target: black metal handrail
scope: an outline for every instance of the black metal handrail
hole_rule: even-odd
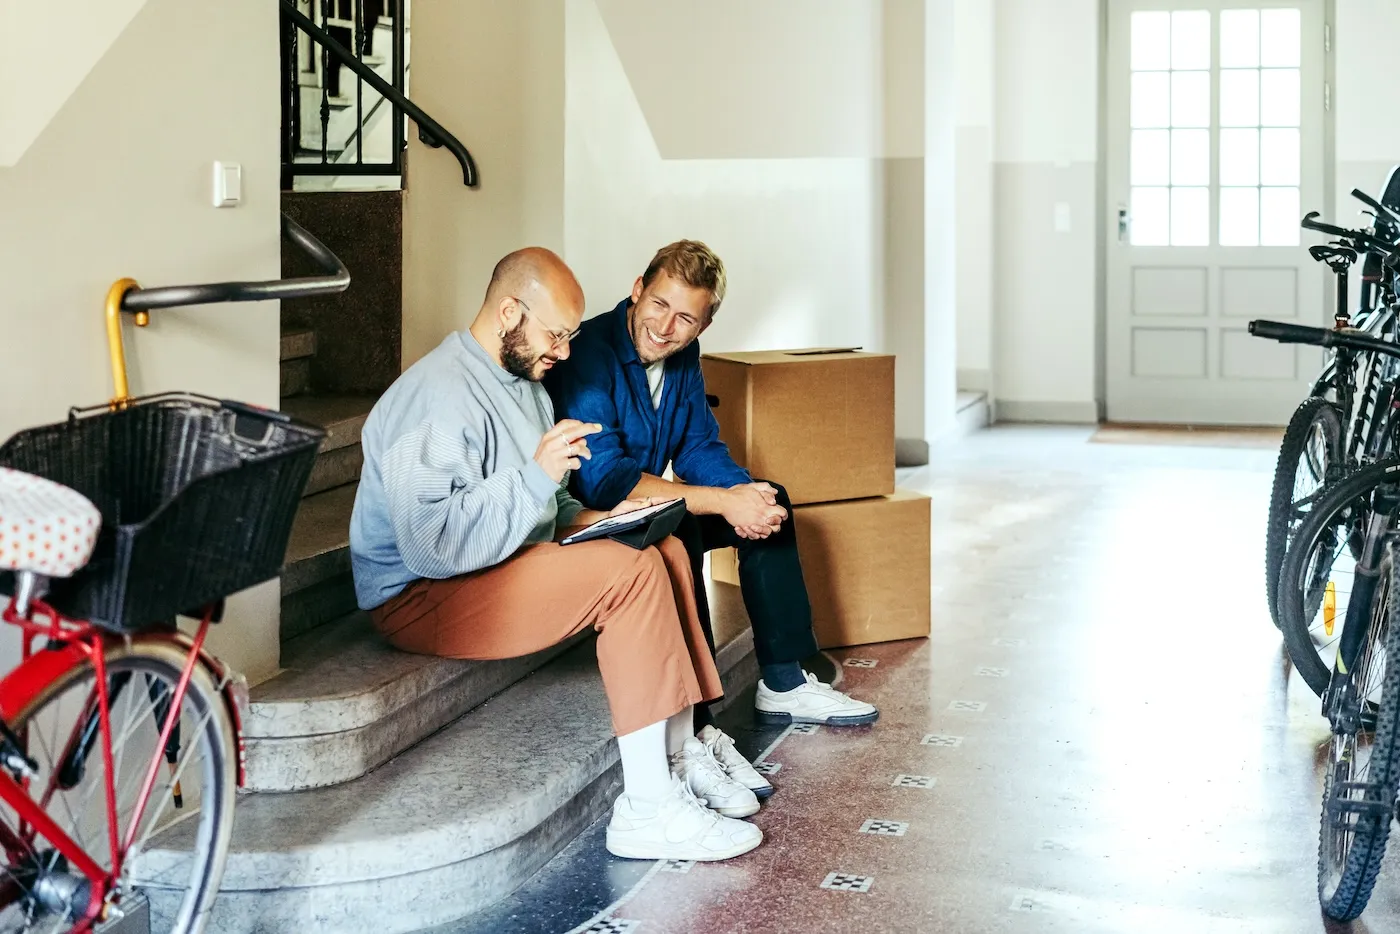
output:
[[[400,111],[418,125],[420,140],[430,147],[448,149],[461,165],[465,186],[477,187],[479,175],[473,156],[459,140],[413,102],[398,88],[386,81],[326,31],[297,9],[294,0],[278,0],[285,21],[306,34],[339,66],[344,65],[395,107],[394,162],[386,166],[367,165],[362,162],[348,165],[328,164],[327,142],[328,112],[324,90],[322,113],[322,165],[294,164],[294,145],[284,145],[284,168],[291,172],[315,170],[319,174],[377,174],[377,170],[385,169],[389,175],[400,172]],[[299,85],[292,79],[284,86],[284,122],[284,140],[298,135],[292,128],[292,121],[300,118]],[[398,31],[395,44],[396,68],[401,84],[404,67],[402,33]],[[298,67],[293,53],[285,67],[294,70]],[[395,23],[396,31],[402,28],[402,4]]]
[[[167,308],[204,304],[301,298],[343,292],[349,285],[352,277],[344,264],[327,246],[286,215],[282,214],[282,233],[303,250],[326,275],[252,282],[233,282],[129,289],[122,297],[121,310],[132,313]]]

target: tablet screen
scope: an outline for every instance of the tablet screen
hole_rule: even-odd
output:
[[[640,520],[644,520],[678,501],[677,498],[662,503],[656,504],[617,516],[604,518],[580,531],[577,535],[587,532],[608,532],[620,527],[632,524]]]

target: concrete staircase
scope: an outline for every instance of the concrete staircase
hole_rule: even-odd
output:
[[[527,658],[496,662],[457,661],[400,653],[381,639],[355,603],[348,556],[348,524],[362,461],[360,433],[373,402],[399,371],[398,240],[386,246],[373,238],[397,237],[398,192],[297,195],[286,209],[344,259],[354,278],[346,294],[308,307],[283,306],[282,408],[328,430],[292,532],[283,575],[281,673],[253,689],[245,734],[250,780],[236,807],[232,848],[209,930],[218,934],[327,931],[375,934],[412,931],[460,918],[512,891],[611,806],[620,786],[620,773],[591,633]],[[712,583],[710,595],[728,698],[757,681],[751,634],[737,588]],[[170,878],[193,850],[192,822],[185,822],[153,841],[145,856],[156,876]],[[175,902],[175,892],[147,888],[154,931]]]

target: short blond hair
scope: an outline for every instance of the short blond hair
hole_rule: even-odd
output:
[[[648,286],[662,270],[691,287],[708,291],[711,297],[708,313],[711,318],[716,313],[725,296],[727,284],[725,268],[719,257],[704,243],[692,240],[680,240],[659,249],[647,267],[642,279],[643,289]]]

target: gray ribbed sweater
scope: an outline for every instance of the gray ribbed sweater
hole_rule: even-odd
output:
[[[557,485],[532,458],[541,437],[554,423],[553,406],[542,385],[512,376],[491,358],[468,330],[449,335],[437,348],[406,370],[374,406],[362,431],[364,465],[351,519],[350,548],[358,604],[365,610],[379,606],[417,579],[451,577],[499,564],[524,545],[552,540],[557,527],[568,524],[582,507],[567,492],[568,475]]]

